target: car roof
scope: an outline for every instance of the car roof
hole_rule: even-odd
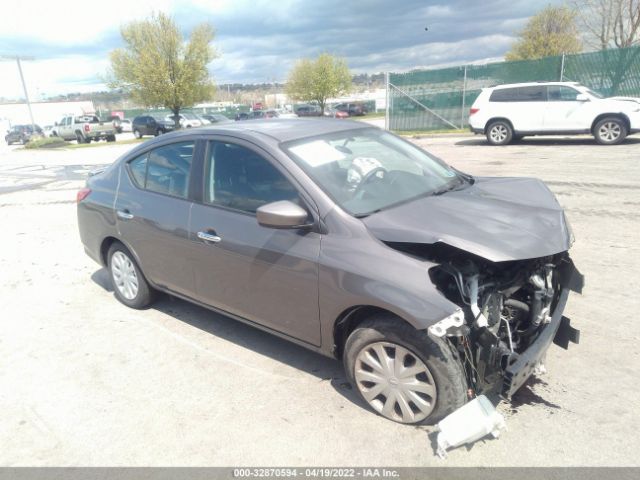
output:
[[[545,81],[543,82],[532,82],[518,83],[497,85],[489,88],[496,90],[506,88],[523,87],[545,85],[558,85],[577,86],[582,85],[578,82],[571,82],[549,81]]]
[[[255,120],[247,122],[237,122],[221,124],[215,124],[197,128],[197,130],[190,129],[177,132],[170,135],[176,135],[196,133],[225,134],[236,134],[240,133],[247,137],[261,134],[272,138],[280,142],[286,142],[313,136],[358,129],[372,128],[372,125],[362,122],[319,118],[275,119]]]

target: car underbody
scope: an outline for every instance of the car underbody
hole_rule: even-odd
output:
[[[562,315],[569,291],[582,292],[583,278],[566,252],[540,258],[497,262],[493,262],[445,244],[396,244],[389,246],[438,264],[429,271],[431,280],[443,296],[460,307],[459,311],[429,328],[430,334],[446,338],[463,362],[471,397],[480,394],[494,393],[507,398],[517,391],[532,374],[545,368],[543,363],[547,348],[553,342],[566,349],[569,342],[579,343],[579,331],[570,326],[570,320]]]

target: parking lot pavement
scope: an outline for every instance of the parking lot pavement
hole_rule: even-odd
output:
[[[566,313],[582,332],[581,344],[564,351],[553,345],[546,360],[549,373],[522,389],[511,404],[500,404],[509,429],[497,440],[483,440],[470,447],[453,450],[445,463],[434,456],[434,428],[408,427],[392,423],[363,409],[349,388],[340,364],[274,337],[182,301],[166,297],[145,312],[128,309],[114,300],[106,272],[84,255],[77,231],[74,195],[88,169],[110,162],[133,145],[116,145],[100,148],[33,152],[0,146],[0,308],[0,465],[275,465],[514,466],[639,465],[639,337],[636,318],[639,307],[640,260],[638,239],[640,220],[640,137],[614,147],[596,146],[591,139],[531,139],[506,147],[488,147],[479,136],[442,136],[414,140],[455,166],[474,175],[520,175],[542,177],[566,208],[577,239],[571,254],[586,277],[584,296],[571,296]]]

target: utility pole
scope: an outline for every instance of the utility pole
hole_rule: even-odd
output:
[[[10,56],[0,55],[0,60],[16,60],[23,90],[28,109],[32,127],[34,134],[35,132],[35,124],[31,106],[21,65],[21,60],[34,60],[34,57],[28,56]]]

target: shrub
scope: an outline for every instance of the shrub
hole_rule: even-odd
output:
[[[29,141],[24,147],[28,149],[49,148],[53,148],[65,146],[65,141],[60,138],[56,137],[41,137]]]

